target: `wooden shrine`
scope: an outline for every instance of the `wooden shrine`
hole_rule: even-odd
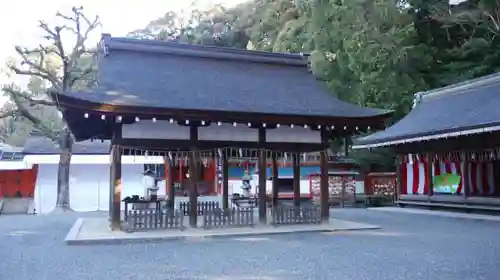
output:
[[[223,159],[223,210],[229,208],[227,170],[229,157],[239,154],[256,161],[260,170],[258,193],[259,198],[258,211],[259,222],[266,223],[267,218],[266,191],[266,164],[271,161],[272,169],[277,171],[277,161],[286,156],[292,157],[295,174],[294,189],[298,192],[298,174],[301,154],[315,151],[320,152],[321,172],[321,221],[329,221],[327,154],[329,139],[380,128],[391,113],[383,110],[360,107],[340,101],[331,95],[322,84],[315,79],[308,69],[308,56],[304,54],[273,53],[227,48],[125,38],[116,38],[104,33],[99,46],[98,65],[98,87],[86,92],[70,92],[54,96],[73,134],[78,141],[90,139],[111,139],[112,148],[110,220],[114,230],[121,227],[121,155],[135,153],[164,156],[167,167],[180,158],[188,163],[191,185],[189,193],[189,223],[192,228],[198,225],[198,213],[196,208],[198,197],[197,186],[199,165],[219,154]],[[174,210],[174,191],[168,191],[168,208]],[[172,178],[167,178],[167,185],[172,189]],[[276,207],[277,200],[273,198],[271,207]],[[300,207],[298,197],[294,206]]]

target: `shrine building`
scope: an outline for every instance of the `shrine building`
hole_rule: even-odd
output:
[[[295,207],[301,207],[298,199],[301,155],[310,152],[320,152],[321,193],[320,204],[321,220],[327,222],[329,217],[327,157],[330,139],[383,128],[384,122],[393,113],[385,110],[359,107],[339,100],[319,81],[311,74],[307,54],[275,53],[170,42],[112,37],[105,33],[98,47],[98,87],[85,91],[54,94],[53,98],[58,101],[63,116],[77,141],[92,139],[111,140],[111,185],[110,219],[113,229],[120,229],[123,221],[122,212],[121,156],[131,154],[162,156],[167,167],[167,188],[173,188],[173,172],[168,172],[170,166],[180,159],[187,163],[190,176],[189,202],[193,205],[197,205],[199,174],[200,166],[213,159],[215,154],[222,157],[222,169],[223,209],[228,209],[228,159],[240,157],[257,163],[259,175],[258,198],[260,202],[266,201],[266,169],[268,162],[272,167],[273,175],[277,175],[277,162],[286,155],[292,158],[294,183]],[[199,214],[194,206],[189,209],[189,225],[196,228]],[[267,203],[258,203],[259,222],[266,223]],[[169,209],[174,209],[173,191],[168,191]],[[273,184],[273,199],[270,207],[276,207],[276,190]]]
[[[400,206],[413,205],[484,210],[500,210],[500,109],[500,74],[495,74],[425,92],[415,94],[414,106],[408,115],[398,122],[385,130],[357,140],[353,148],[375,149],[381,147],[389,147],[398,153],[397,165],[398,181],[398,202]]]

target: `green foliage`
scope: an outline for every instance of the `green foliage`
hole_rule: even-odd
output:
[[[450,5],[448,0],[409,0],[405,1],[377,0],[252,0],[232,8],[228,9],[218,6],[208,11],[194,11],[191,19],[180,21],[177,16],[169,13],[163,18],[154,21],[141,32],[143,36],[166,40],[177,40],[185,42],[282,52],[311,52],[310,60],[313,73],[320,79],[341,99],[364,106],[395,110],[395,122],[410,110],[414,93],[485,75],[500,70],[500,0],[469,0],[456,5]],[[386,170],[393,165],[393,155],[389,150],[374,151],[355,151],[350,154],[369,169],[378,168]],[[337,149],[343,141],[333,141]]]

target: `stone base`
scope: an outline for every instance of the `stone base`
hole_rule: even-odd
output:
[[[65,242],[70,245],[89,244],[115,244],[135,242],[154,242],[172,240],[179,240],[197,238],[212,238],[252,236],[281,234],[298,233],[325,232],[352,230],[377,229],[381,227],[372,225],[346,221],[331,219],[329,223],[304,225],[286,225],[280,226],[258,225],[254,227],[242,228],[227,228],[204,230],[206,229],[188,228],[182,231],[177,229],[167,230],[153,230],[149,231],[128,233],[121,231],[111,231],[107,217],[100,218],[79,218],[70,230],[66,237]]]
[[[5,215],[33,214],[33,210],[30,208],[33,204],[34,203],[34,199],[30,197],[28,198],[4,198],[0,199],[0,214]]]

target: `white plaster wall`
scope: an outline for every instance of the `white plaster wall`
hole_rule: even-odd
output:
[[[307,143],[321,143],[321,131],[314,131],[308,128],[304,128],[302,127],[296,126],[292,128],[284,126],[276,129],[266,130],[266,142],[284,142]]]
[[[109,164],[72,164],[70,171],[70,207],[76,211],[105,211],[109,210],[109,185],[110,181],[109,168]],[[35,207],[38,213],[47,213],[53,210],[55,207],[57,196],[57,164],[40,164],[39,167],[37,181],[35,187]],[[142,175],[143,169],[143,164],[122,164],[122,198],[136,194],[143,197],[146,181]],[[165,195],[165,181],[159,183],[160,187],[160,195]]]
[[[190,135],[190,128],[187,126],[181,126],[176,123],[172,123],[172,124],[167,121],[160,121],[154,122],[146,120],[130,124],[124,124],[122,130],[122,137],[125,139],[129,138],[144,139],[169,139],[184,140],[189,139]]]

